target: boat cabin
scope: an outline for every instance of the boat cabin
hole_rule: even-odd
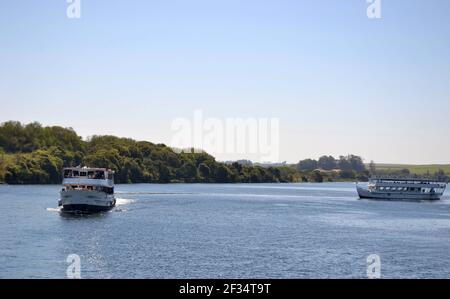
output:
[[[64,168],[63,173],[63,185],[65,190],[74,190],[97,191],[104,192],[108,194],[114,194],[114,171],[104,168],[74,167],[69,168]]]
[[[83,178],[90,179],[103,180],[107,179],[109,180],[113,180],[113,171],[101,168],[65,168],[64,170],[63,177],[66,178]]]
[[[370,180],[369,185],[369,191],[376,192],[394,193],[397,192],[404,193],[408,193],[441,194],[445,191],[446,186],[446,182],[441,182],[434,180],[411,178],[378,178],[375,177]]]

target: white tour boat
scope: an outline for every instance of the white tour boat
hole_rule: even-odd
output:
[[[115,206],[116,202],[114,194],[114,172],[111,170],[103,168],[73,167],[71,168],[64,168],[63,173],[62,191],[60,193],[60,199],[59,204],[62,208],[62,212],[79,213],[92,213],[106,211],[111,209]]]
[[[439,200],[445,191],[447,183],[436,180],[421,178],[411,178],[389,177],[374,177],[370,179],[367,189],[358,185],[357,186],[357,191],[360,198],[392,200]]]

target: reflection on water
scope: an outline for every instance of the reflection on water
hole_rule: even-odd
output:
[[[447,257],[450,249],[450,203],[448,192],[440,202],[398,202],[358,200],[354,183],[326,183],[322,184],[234,184],[117,185],[117,206],[109,212],[83,216],[60,213],[57,203],[59,186],[0,186],[1,213],[0,222],[0,278],[65,278],[67,265],[66,259],[69,254],[77,254],[81,257],[82,278],[252,278],[275,278],[366,277],[366,257],[374,253],[381,256],[382,277],[405,277],[450,278],[450,261]]]

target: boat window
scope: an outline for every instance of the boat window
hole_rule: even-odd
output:
[[[68,169],[67,168],[64,172],[64,177],[67,178],[71,177],[72,175],[72,170]]]
[[[86,172],[80,172],[80,177],[86,177]]]
[[[97,179],[104,179],[105,177],[105,175],[103,171],[95,171],[95,175],[94,178]]]
[[[87,175],[88,177],[89,178],[93,178],[94,175],[94,171],[88,171]]]
[[[114,188],[112,187],[102,187],[102,192],[105,192],[107,194],[113,194],[114,192]]]
[[[79,171],[74,170],[73,173],[73,177],[78,177],[79,175]]]

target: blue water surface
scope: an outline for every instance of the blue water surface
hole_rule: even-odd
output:
[[[367,256],[378,253],[381,260],[381,278],[450,278],[450,197],[448,192],[439,202],[398,202],[358,200],[354,183],[325,183],[320,184],[172,184],[164,185],[150,184],[116,185],[118,206],[110,212],[91,216],[75,217],[62,215],[57,208],[59,186],[0,186],[0,278],[66,278],[68,254],[80,255],[81,278],[367,278]]]

